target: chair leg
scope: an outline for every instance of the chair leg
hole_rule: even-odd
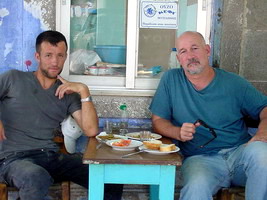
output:
[[[232,195],[229,191],[228,189],[223,189],[219,190],[217,194],[217,198],[215,199],[220,200],[232,200]]]
[[[0,183],[0,199],[3,200],[8,200],[8,194],[7,185],[3,183]]]
[[[70,200],[70,182],[68,181],[64,181],[61,183],[62,195],[62,200]],[[0,183],[0,200],[8,200],[8,186],[6,184],[2,183]]]
[[[62,200],[70,200],[70,181],[64,181],[61,183],[62,193]]]

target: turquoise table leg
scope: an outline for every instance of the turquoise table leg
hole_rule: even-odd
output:
[[[104,195],[104,183],[127,184],[146,184],[150,185],[150,200],[173,200],[174,198],[175,176],[176,168],[175,166],[161,165],[137,165],[115,164],[89,164],[89,179],[88,200],[102,200]]]
[[[163,165],[165,166],[161,166],[159,182],[159,185],[151,185],[150,188],[150,200],[173,200],[174,198],[175,183],[175,179],[176,167],[174,166],[167,166]]]
[[[159,198],[159,185],[150,185],[150,200],[158,200]]]
[[[102,200],[104,197],[104,165],[100,164],[94,165],[96,164],[89,164],[89,174],[95,174],[92,176],[89,175],[89,183],[88,196],[88,200]]]

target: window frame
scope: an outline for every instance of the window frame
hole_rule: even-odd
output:
[[[160,78],[143,78],[137,76],[138,51],[139,33],[139,4],[140,0],[128,0],[127,11],[127,33],[126,44],[127,48],[126,55],[126,77],[99,76],[77,75],[70,74],[69,69],[69,49],[68,52],[68,56],[65,63],[62,73],[61,72],[62,77],[70,81],[77,82],[82,82],[90,87],[91,95],[109,95],[132,96],[153,96],[160,80]],[[71,0],[56,0],[56,29],[64,34],[66,38],[69,44],[70,32],[70,12]],[[205,1],[211,2],[213,0],[198,0],[198,16],[203,16],[203,5],[211,5]],[[199,22],[203,25],[203,21],[198,18],[197,31],[209,33],[206,27],[206,24],[209,23],[207,19],[203,26],[199,26]],[[205,33],[206,40],[208,36]]]

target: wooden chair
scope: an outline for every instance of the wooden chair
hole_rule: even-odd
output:
[[[217,193],[216,200],[233,200],[235,199],[235,195],[240,194],[245,192],[245,187],[241,187],[235,186],[237,187],[223,188]]]
[[[57,185],[60,184],[62,192],[61,191],[62,199],[63,200],[70,200],[70,181],[62,181],[64,182],[53,184],[53,186],[52,187]],[[8,185],[4,183],[0,183],[0,200],[8,200],[8,192],[11,191],[18,191],[17,188],[8,186]],[[61,153],[67,153],[67,152],[65,148],[63,136],[61,132],[57,130],[56,129],[54,135],[55,133],[54,141],[59,145]]]
[[[8,192],[14,191],[18,191],[15,187],[11,187],[3,183],[0,183],[0,199],[3,200],[8,200]],[[70,182],[68,181],[64,181],[58,184],[62,185],[61,186],[62,194],[61,192],[62,196],[62,200],[70,200]],[[56,186],[56,184],[52,185],[55,186]]]
[[[217,193],[216,198],[218,200],[234,200],[234,196],[237,194],[244,193],[245,191],[245,187],[241,187],[237,186],[235,187],[223,188]],[[259,123],[259,121],[251,119],[248,115],[247,117],[244,118],[244,122],[245,121],[247,127],[256,128],[258,127]]]

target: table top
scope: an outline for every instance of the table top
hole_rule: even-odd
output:
[[[182,156],[178,153],[172,153],[164,155],[156,155],[145,152],[144,152],[124,158],[121,157],[126,154],[136,152],[134,151],[121,151],[115,150],[111,147],[105,144],[101,144],[103,145],[98,149],[96,149],[96,147],[99,143],[95,137],[91,137],[88,144],[87,145],[85,153],[84,151],[83,162],[85,164],[137,164],[160,165],[173,165],[180,166],[182,163]],[[166,144],[172,143],[170,139],[168,138],[163,137],[162,139],[161,137],[162,142]]]

